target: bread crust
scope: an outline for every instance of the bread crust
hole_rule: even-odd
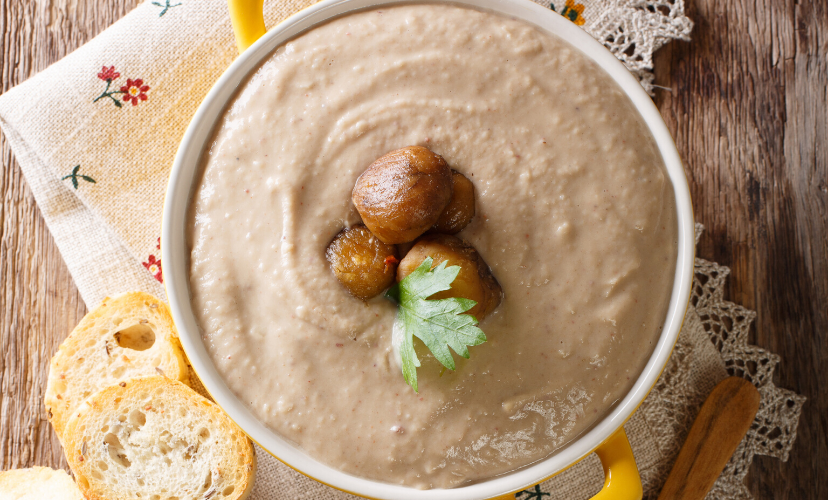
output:
[[[122,500],[152,497],[213,500],[243,500],[249,495],[256,472],[256,458],[252,443],[221,409],[180,382],[157,376],[131,380],[104,389],[87,399],[72,415],[65,428],[64,443],[67,458],[81,491],[88,500]]]
[[[44,398],[47,416],[61,439],[67,421],[72,413],[87,397],[105,387],[136,377],[162,375],[171,379],[189,383],[189,370],[169,309],[162,300],[142,292],[128,292],[102,301],[100,305],[88,313],[64,341],[52,359]]]

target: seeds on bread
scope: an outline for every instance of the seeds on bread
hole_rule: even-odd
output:
[[[18,469],[0,472],[0,500],[84,500],[80,491],[70,476],[64,470],[56,470],[46,467],[34,467],[27,469]]]
[[[86,398],[103,388],[132,378],[159,375],[185,382],[189,381],[188,367],[168,308],[164,302],[146,293],[130,292],[106,299],[96,308],[86,315],[63,343],[51,361],[45,396],[47,415],[61,440],[65,425],[72,413]]]
[[[183,384],[163,377],[150,377],[131,380],[102,390],[86,400],[72,415],[66,426],[63,441],[67,458],[83,494],[90,500],[122,500],[140,498],[219,500],[241,500],[247,497],[252,486],[257,461],[250,440],[218,407]]]

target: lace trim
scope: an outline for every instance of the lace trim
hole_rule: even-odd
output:
[[[653,91],[653,53],[659,48],[673,39],[688,41],[693,24],[685,14],[684,0],[581,0],[576,1],[554,0],[533,0],[546,7],[559,6],[556,10],[560,13],[571,4],[583,14],[579,21],[585,31],[602,43],[638,77],[645,90],[652,95]]]

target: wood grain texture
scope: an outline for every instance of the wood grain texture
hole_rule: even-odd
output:
[[[49,361],[60,343],[87,311],[43,220],[19,168],[4,138],[0,140],[3,166],[0,187],[3,194],[0,233],[0,461],[0,468],[5,469],[38,465],[65,467],[66,463],[56,436],[45,418],[43,400]],[[42,1],[18,0],[1,0],[0,15],[2,90],[6,90],[40,71],[81,45],[134,7],[136,0],[77,1],[67,0]],[[59,99],[59,85],[55,92]]]
[[[656,100],[684,159],[693,194],[697,219],[708,227],[699,247],[700,256],[732,267],[727,298],[759,312],[751,341],[780,355],[782,359],[776,373],[776,383],[808,396],[795,446],[787,463],[757,457],[748,480],[749,489],[758,499],[828,499],[828,404],[826,363],[828,356],[828,96],[828,5],[822,0],[685,0],[696,26],[690,43],[669,43],[656,57],[657,83],[672,90],[658,93]],[[49,357],[86,311],[4,140],[0,139],[3,165],[0,240],[0,451],[2,469],[34,465],[66,466],[56,439],[41,412]],[[4,91],[61,58],[133,8],[138,0],[0,0],[0,65]]]
[[[670,43],[655,57],[657,83],[671,89],[658,94],[656,101],[682,155],[692,192],[696,219],[707,227],[698,249],[698,256],[732,267],[725,297],[758,312],[749,341],[781,356],[774,378],[776,384],[807,396],[798,431],[798,437],[787,464],[771,458],[756,457],[748,477],[748,488],[757,498],[790,499],[828,498],[828,314],[828,89],[828,3],[823,0],[687,0],[689,17],[696,23],[690,43]]]

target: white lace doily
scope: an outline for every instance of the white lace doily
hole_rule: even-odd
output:
[[[684,0],[534,0],[535,2],[552,9],[579,25],[592,36],[601,42],[639,78],[643,87],[651,94],[653,89],[653,52],[671,40],[676,39],[688,41],[693,24],[685,15]]]

